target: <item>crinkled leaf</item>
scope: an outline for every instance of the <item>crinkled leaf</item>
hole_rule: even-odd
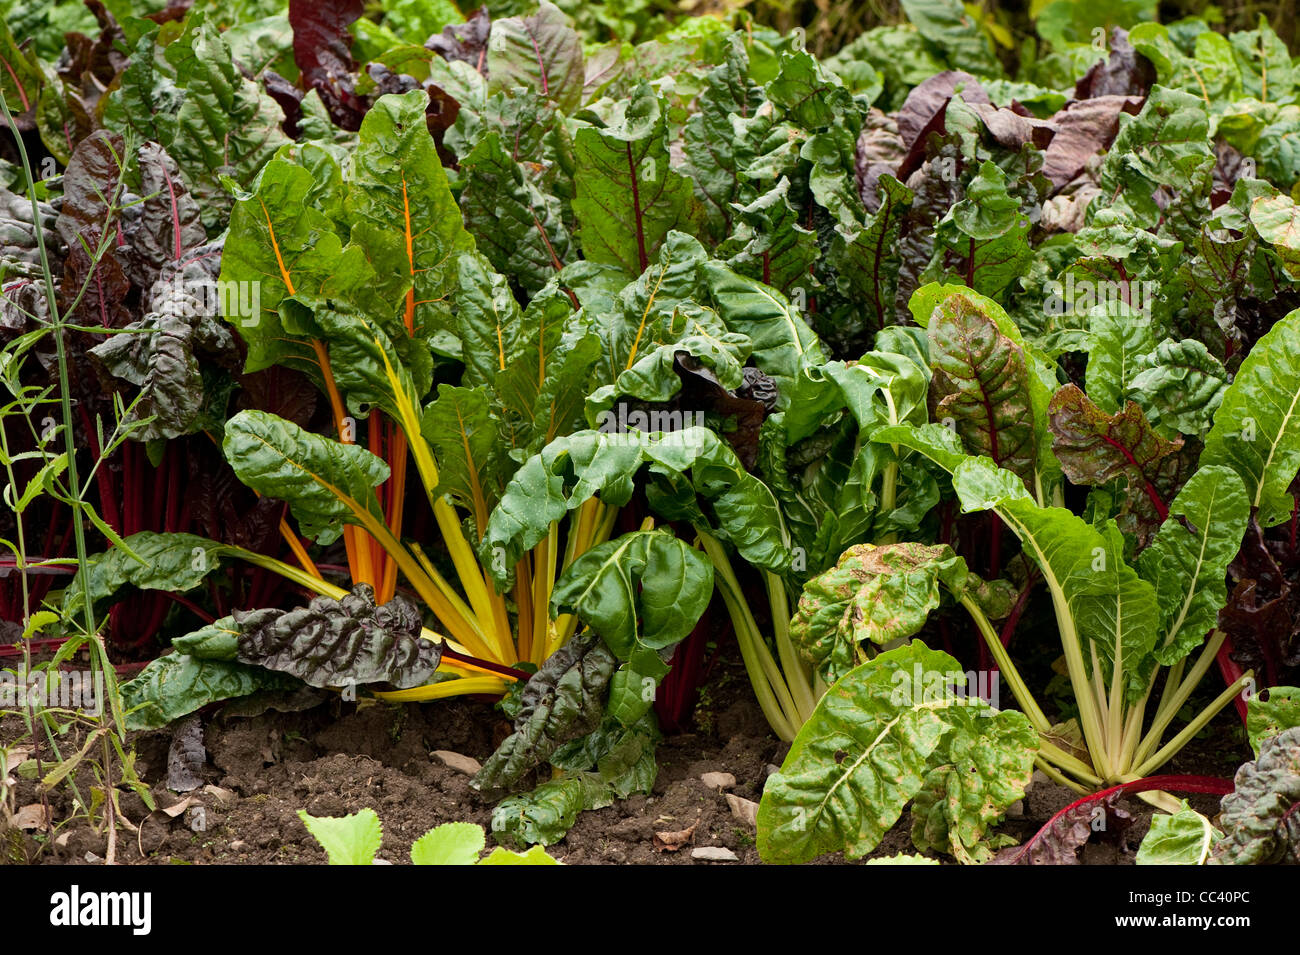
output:
[[[326,851],[330,865],[372,865],[382,843],[382,825],[374,809],[365,808],[354,814],[343,817],[317,817],[309,815],[305,810],[298,810],[299,818]]]
[[[205,227],[213,234],[222,227],[233,201],[219,180],[228,175],[241,186],[249,185],[261,168],[288,139],[281,130],[284,113],[258,82],[241,74],[220,32],[200,14],[190,17],[186,31],[166,47],[165,57],[175,71],[175,84],[184,90],[184,98],[174,118],[174,133],[162,142],[183,170],[202,211]]]
[[[307,606],[285,611],[273,608],[234,612],[229,619],[236,633],[237,660],[293,675],[317,688],[350,686],[371,683],[390,683],[399,688],[409,688],[427,683],[439,664],[441,645],[422,638],[420,612],[406,597],[398,595],[386,604],[375,606],[373,589],[367,584],[357,584],[351,593],[339,599],[323,596],[314,597]],[[183,637],[173,643],[181,652],[202,652],[197,646],[191,650]]]
[[[1251,865],[1300,861],[1300,814],[1294,810],[1300,802],[1300,727],[1294,727],[1262,741],[1258,759],[1240,766],[1235,777],[1235,792],[1223,798],[1219,820],[1226,836],[1212,848],[1211,861],[1216,864]]]
[[[875,848],[912,799],[923,790],[930,772],[964,755],[969,760],[969,748],[956,740],[966,739],[986,705],[953,692],[955,681],[964,680],[959,663],[948,655],[917,642],[883,653],[849,672],[829,689],[795,740],[779,772],[769,777],[758,812],[758,849],[766,862],[799,863],[841,850],[850,858],[858,858]],[[987,715],[1009,730],[1001,746],[1014,739],[1009,752],[990,746],[986,766],[1019,759],[1030,769],[1035,746],[1026,718],[1015,711]],[[958,832],[963,844],[982,835],[978,815],[959,812]],[[989,818],[1006,809],[990,800]],[[923,673],[923,686],[914,686],[914,673]]]
[[[497,749],[474,778],[474,786],[490,799],[513,790],[520,779],[549,758],[561,744],[591,732],[599,726],[605,709],[605,693],[618,661],[592,630],[575,637],[550,657],[528,681],[520,697],[520,708],[514,719],[514,731]]]
[[[989,829],[1002,820],[1008,806],[1023,797],[1033,774],[1033,760],[1039,744],[1037,732],[1020,713],[995,713],[987,708],[948,709],[944,715],[956,725],[946,744],[945,762],[928,771],[912,805],[912,840],[916,849],[948,852],[963,864],[976,864],[988,861],[1002,840],[985,838]]]
[[[1191,339],[1176,341],[1165,339],[1149,354],[1138,356],[1138,372],[1129,380],[1129,388],[1153,422],[1181,433],[1201,436],[1208,430],[1221,403],[1228,384],[1228,372],[1201,341]]]
[[[917,633],[940,602],[940,584],[959,596],[967,589],[966,563],[947,546],[905,543],[880,546],[865,543],[847,549],[834,567],[807,583],[790,626],[790,639],[826,682],[831,683],[868,658],[862,644],[869,642],[877,648]]]

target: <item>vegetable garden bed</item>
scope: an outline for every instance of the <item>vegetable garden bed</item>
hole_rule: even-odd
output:
[[[1300,860],[1300,205],[1300,64],[1266,17],[1249,30],[1155,19],[1155,5],[1136,0],[1121,19],[1074,0],[1044,4],[1034,24],[951,0],[902,0],[900,17],[817,57],[802,29],[776,29],[739,7],[690,17],[665,8],[513,2],[464,15],[451,4],[276,1],[10,3],[0,38],[4,133],[0,143],[0,451],[7,507],[0,515],[0,845],[7,861],[440,863],[757,862],[1258,864]]]

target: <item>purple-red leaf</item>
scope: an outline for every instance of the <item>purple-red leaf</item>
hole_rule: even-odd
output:
[[[294,35],[293,45],[294,59],[302,74],[304,84],[317,91],[335,124],[344,129],[354,131],[359,129],[361,120],[367,108],[366,100],[355,93],[354,63],[350,49],[352,38],[349,27],[363,14],[363,0],[290,0],[289,19]]]

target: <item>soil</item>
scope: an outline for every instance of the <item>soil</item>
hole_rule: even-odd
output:
[[[165,789],[170,732],[141,733],[134,738],[139,777],[150,786],[159,809],[151,813],[137,794],[124,795],[121,807],[138,831],[118,831],[116,859],[126,864],[324,864],[326,856],[298,818],[300,808],[317,817],[345,815],[369,807],[379,814],[385,830],[380,858],[398,864],[407,863],[410,844],[430,828],[448,821],[471,821],[490,827],[491,809],[470,787],[470,775],[444,764],[434,751],[450,751],[482,761],[510,729],[491,703],[456,700],[421,704],[346,703],[336,700],[306,711],[205,719],[205,787],[181,797]],[[692,859],[691,848],[715,845],[732,850],[740,863],[759,863],[752,824],[736,819],[723,793],[707,787],[700,776],[711,771],[734,775],[733,795],[757,802],[768,774],[780,763],[788,747],[770,735],[741,672],[721,681],[722,690],[695,708],[695,731],[666,737],[658,749],[659,773],[651,796],[637,796],[602,810],[583,813],[566,838],[548,851],[568,864],[719,864]],[[72,791],[64,784],[49,794],[56,826],[52,835],[24,832],[20,854],[28,861],[48,864],[98,862],[107,854],[107,836],[74,816]],[[1195,740],[1166,771],[1229,776],[1249,754],[1229,718],[1220,717],[1214,737]],[[1023,842],[1076,796],[1039,775],[999,830]],[[1133,818],[1127,831],[1097,834],[1081,853],[1083,864],[1131,864],[1153,810],[1135,797],[1119,803]],[[909,816],[905,814],[870,857],[912,853]],[[695,825],[693,840],[674,852],[655,848],[655,833],[682,830]],[[35,781],[18,780],[15,807],[38,801]],[[1217,796],[1191,797],[1192,806],[1212,816],[1219,809]],[[12,717],[0,723],[0,742],[15,740],[22,724]],[[87,769],[77,773],[82,788],[95,784]],[[828,865],[845,862],[837,855],[821,860]]]

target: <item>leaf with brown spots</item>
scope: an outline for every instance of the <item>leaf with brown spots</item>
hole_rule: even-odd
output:
[[[1050,426],[1054,435],[1053,448],[1067,477],[1076,485],[1097,486],[1116,480],[1123,480],[1128,486],[1128,499],[1123,510],[1137,519],[1136,532],[1144,543],[1168,515],[1162,480],[1165,460],[1182,448],[1184,439],[1167,440],[1156,432],[1137,403],[1129,400],[1121,412],[1108,414],[1100,409],[1076,385],[1067,385],[1054,396],[1049,408]]]

